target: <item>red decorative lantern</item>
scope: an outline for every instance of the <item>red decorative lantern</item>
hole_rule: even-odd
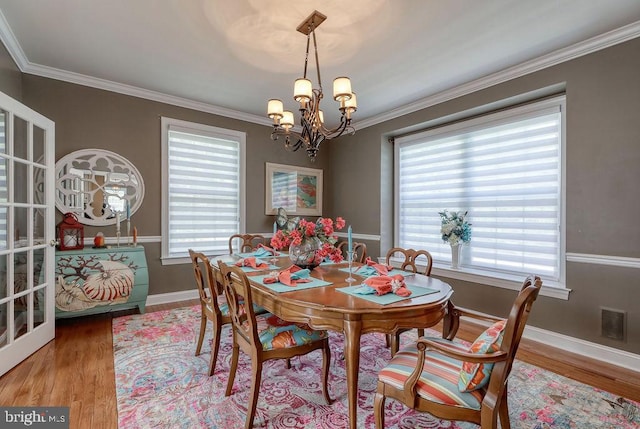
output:
[[[68,250],[83,249],[84,245],[84,229],[83,225],[79,223],[75,214],[71,213],[65,213],[63,219],[56,227],[56,234],[58,238],[58,250]]]

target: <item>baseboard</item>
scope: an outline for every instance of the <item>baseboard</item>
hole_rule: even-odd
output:
[[[523,334],[523,338],[543,344],[558,349],[599,361],[628,369],[637,372],[640,367],[640,355],[583,340],[573,337],[547,330],[531,326],[526,326]],[[475,324],[486,327],[490,324],[476,320],[464,317],[465,323]]]
[[[198,299],[198,291],[195,289],[189,290],[169,293],[148,295],[146,303],[147,306],[165,304],[196,299]]]
[[[531,340],[546,344],[559,349],[607,363],[622,367],[637,372],[640,367],[640,355],[572,337],[534,327],[526,327],[524,337]]]

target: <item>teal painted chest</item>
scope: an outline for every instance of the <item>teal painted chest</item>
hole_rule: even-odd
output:
[[[55,295],[56,309],[56,318],[63,318],[102,313],[130,308],[139,308],[140,313],[144,313],[148,291],[148,272],[144,246],[119,247],[100,249],[86,247],[81,250],[57,251],[55,258],[56,291]]]

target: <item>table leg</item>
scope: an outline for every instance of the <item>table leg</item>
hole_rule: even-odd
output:
[[[345,343],[345,361],[347,381],[347,386],[349,417],[349,429],[356,429],[357,423],[357,409],[358,387],[359,363],[359,357],[360,341],[362,322],[359,320],[346,320],[344,325]]]

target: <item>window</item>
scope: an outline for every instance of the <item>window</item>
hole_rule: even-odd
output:
[[[244,185],[245,133],[166,118],[162,118],[163,189],[162,236],[162,258],[164,264],[187,262],[189,248],[211,255],[228,253],[228,237],[244,230]]]
[[[461,271],[499,279],[521,279],[532,273],[540,275],[551,285],[564,285],[563,212],[563,134],[564,96],[552,99],[491,114],[401,138],[395,139],[395,237],[396,245],[407,248],[426,249],[433,255],[436,267],[447,268],[451,260],[451,248],[441,240],[439,212],[445,209],[452,211],[468,211],[468,219],[472,224],[472,241],[462,249]]]

